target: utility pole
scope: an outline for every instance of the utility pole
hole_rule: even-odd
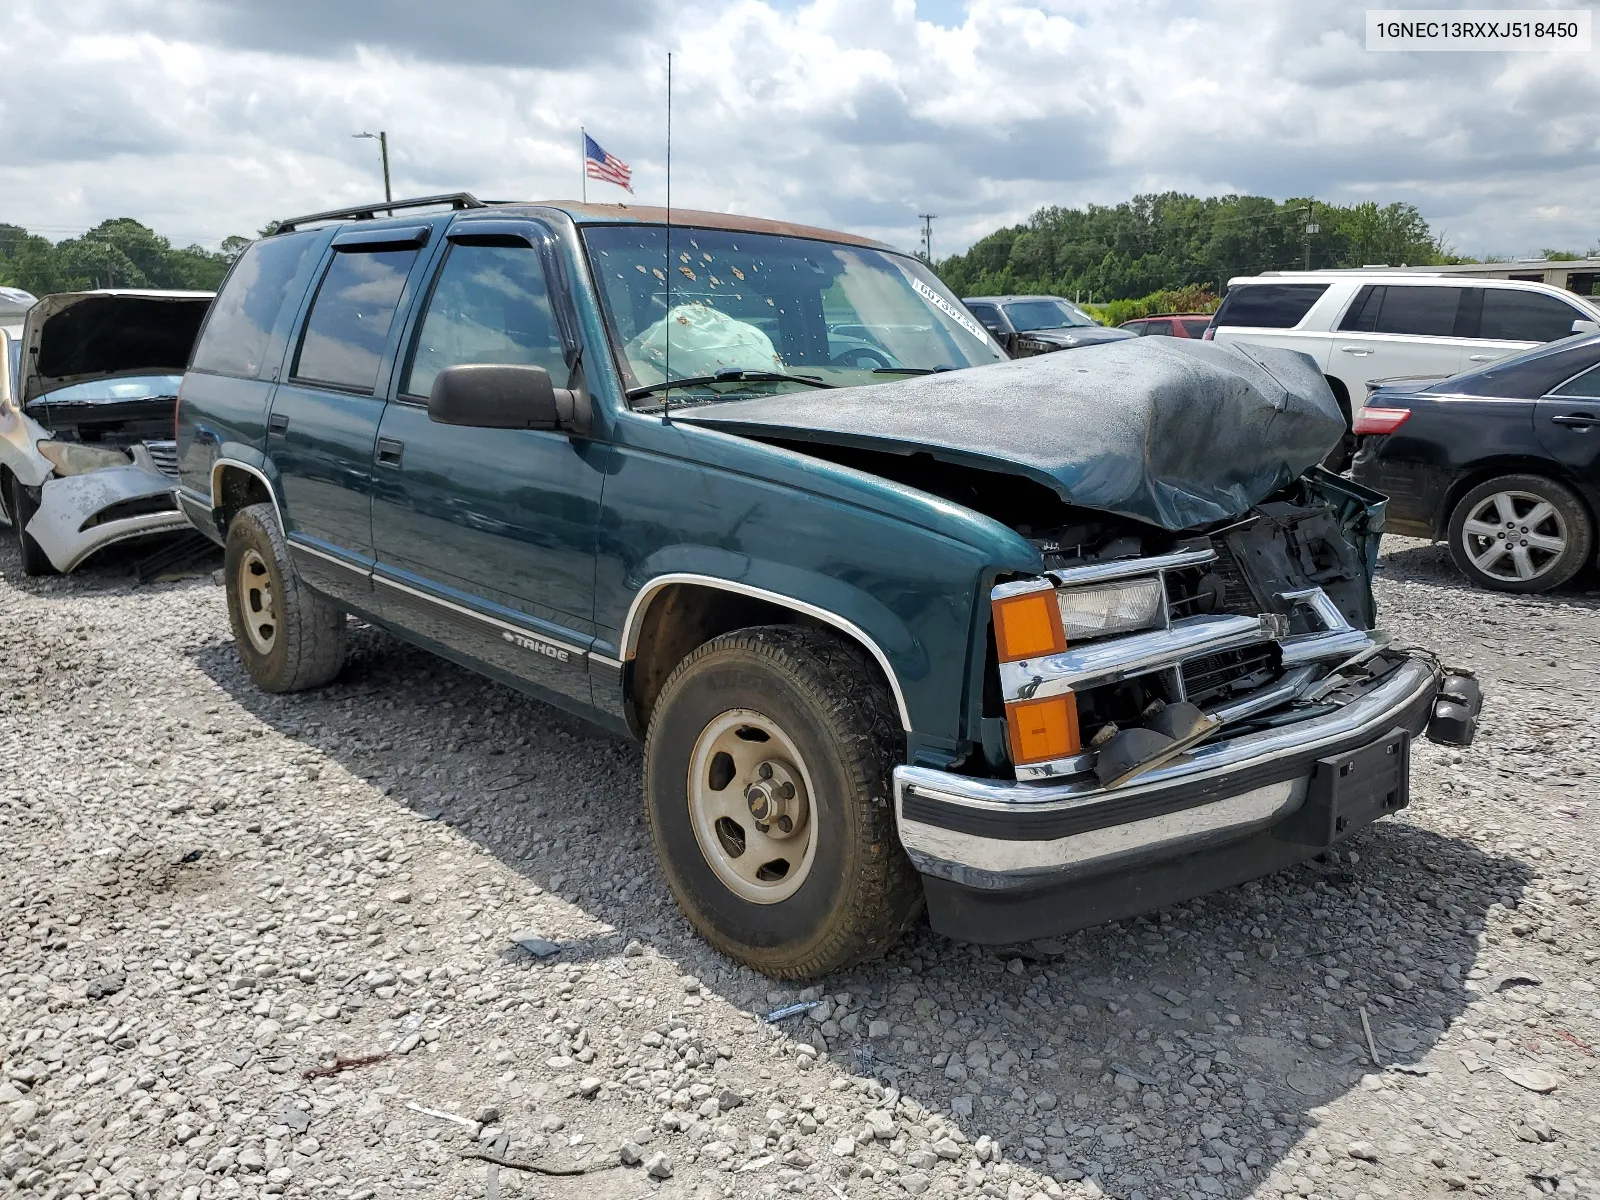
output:
[[[923,222],[923,258],[930,266],[933,261],[931,246],[931,235],[932,221],[937,218],[937,214],[917,214]]]
[[[1320,226],[1312,221],[1314,214],[1314,200],[1308,200],[1306,212],[1307,222],[1305,226],[1305,268],[1308,272],[1311,268],[1311,237],[1320,231]]]
[[[357,139],[370,139],[379,141],[382,161],[382,166],[386,203],[392,203],[392,194],[390,180],[389,158],[387,148],[386,131],[381,131],[375,135],[369,132],[363,132],[351,136]]]

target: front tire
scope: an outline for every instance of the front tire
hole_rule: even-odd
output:
[[[1578,497],[1563,485],[1541,476],[1516,474],[1489,479],[1470,490],[1455,506],[1449,524],[1449,549],[1459,569],[1480,587],[1515,593],[1541,592],[1557,588],[1575,576],[1591,558],[1594,546],[1594,523]]]
[[[667,680],[653,711],[645,745],[645,801],[655,849],[675,902],[696,930],[719,951],[776,979],[816,977],[882,955],[917,917],[923,902],[921,883],[900,846],[893,825],[891,777],[899,735],[892,698],[875,670],[852,645],[824,631],[782,625],[743,630],[719,637],[692,652]]]
[[[260,502],[240,510],[228,527],[224,566],[229,612],[240,660],[254,682],[265,691],[282,693],[313,688],[333,680],[344,663],[346,651],[345,614],[304,586],[293,569],[274,505]]]
[[[23,575],[34,577],[58,574],[56,569],[35,539],[26,532],[26,526],[38,510],[38,504],[15,476],[8,473],[9,493],[6,499],[7,514],[17,538]]]

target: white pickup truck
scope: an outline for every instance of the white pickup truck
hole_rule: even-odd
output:
[[[1406,376],[1443,377],[1480,367],[1501,357],[1579,332],[1600,332],[1600,309],[1593,300],[1541,283],[1494,280],[1434,274],[1363,269],[1274,273],[1230,279],[1226,296],[1205,335],[1210,340],[1289,348],[1309,354],[1321,369],[1351,422],[1365,402],[1369,381]]]

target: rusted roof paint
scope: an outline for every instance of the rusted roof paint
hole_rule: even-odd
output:
[[[859,246],[898,253],[895,248],[879,241],[843,232],[800,224],[744,216],[736,214],[674,208],[671,212],[671,225],[797,237]],[[625,204],[609,204],[562,201],[528,202],[528,206],[559,210],[566,213],[579,225],[605,223],[666,225],[668,210],[662,207]],[[505,210],[499,206],[493,206],[502,215]]]

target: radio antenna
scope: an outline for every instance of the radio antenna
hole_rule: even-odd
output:
[[[666,288],[665,300],[666,312],[663,324],[665,333],[664,372],[668,385],[664,393],[663,421],[670,421],[671,393],[670,346],[671,342],[673,269],[672,262],[671,136],[672,86],[672,52],[667,53],[666,96]]]

